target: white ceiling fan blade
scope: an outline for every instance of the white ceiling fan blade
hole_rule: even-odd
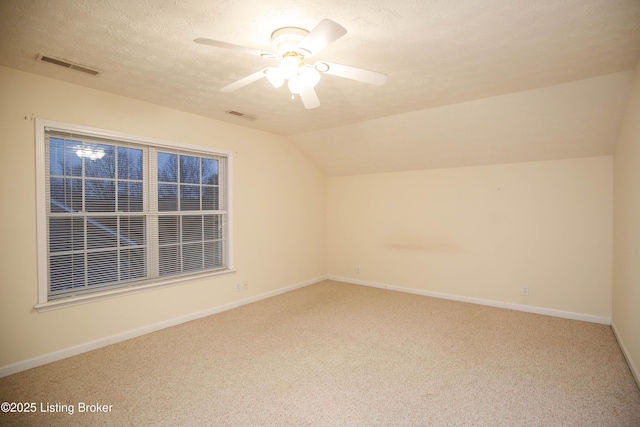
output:
[[[347,33],[347,30],[339,24],[331,20],[324,19],[314,28],[300,44],[298,48],[307,58],[320,52],[327,46]]]
[[[219,90],[222,92],[231,92],[241,88],[262,78],[266,76],[266,68],[265,70],[261,70],[257,72],[243,78],[224,87]]]
[[[273,53],[266,52],[243,46],[233,44],[221,41],[204,38],[198,38],[193,41],[196,43],[215,47],[220,48],[227,49],[249,54],[263,57],[268,58],[277,59],[277,56]]]
[[[376,85],[383,85],[387,79],[387,75],[382,73],[371,71],[349,66],[325,62],[319,62],[315,64],[317,70],[328,74]]]
[[[306,109],[312,109],[316,108],[320,106],[320,102],[316,92],[313,87],[306,86],[301,92],[300,95],[302,101]]]

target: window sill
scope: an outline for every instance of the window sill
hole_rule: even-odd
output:
[[[215,271],[180,277],[175,277],[137,286],[127,287],[115,289],[56,300],[36,304],[34,308],[40,313],[83,304],[99,301],[132,294],[168,287],[209,277],[221,276],[236,273],[235,268]]]

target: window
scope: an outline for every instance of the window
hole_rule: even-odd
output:
[[[39,263],[39,304],[35,307],[45,309],[176,282],[191,277],[232,271],[230,208],[230,152],[196,147],[60,123],[38,120],[36,141],[38,154],[38,237]]]

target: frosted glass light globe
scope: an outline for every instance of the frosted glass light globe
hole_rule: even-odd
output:
[[[300,65],[300,61],[299,57],[291,55],[293,56],[285,56],[281,62],[279,68],[282,74],[285,79],[290,79],[294,76],[298,74],[298,72]]]
[[[305,86],[305,84],[304,80],[301,75],[296,75],[289,79],[288,86],[289,89],[292,94],[297,94],[301,93]]]
[[[273,68],[268,68],[265,72],[266,76],[269,81],[275,88],[280,88],[283,84],[285,79],[282,72],[279,68],[271,67]]]
[[[306,86],[311,87],[315,87],[320,79],[320,74],[314,67],[305,66],[301,68],[299,73],[303,80]]]

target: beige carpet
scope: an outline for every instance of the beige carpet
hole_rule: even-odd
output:
[[[333,426],[640,426],[640,394],[609,326],[605,326],[327,281],[276,297],[0,379],[1,401],[72,405],[75,413],[0,414],[0,425],[121,425]],[[79,403],[112,405],[110,413],[78,413]]]

